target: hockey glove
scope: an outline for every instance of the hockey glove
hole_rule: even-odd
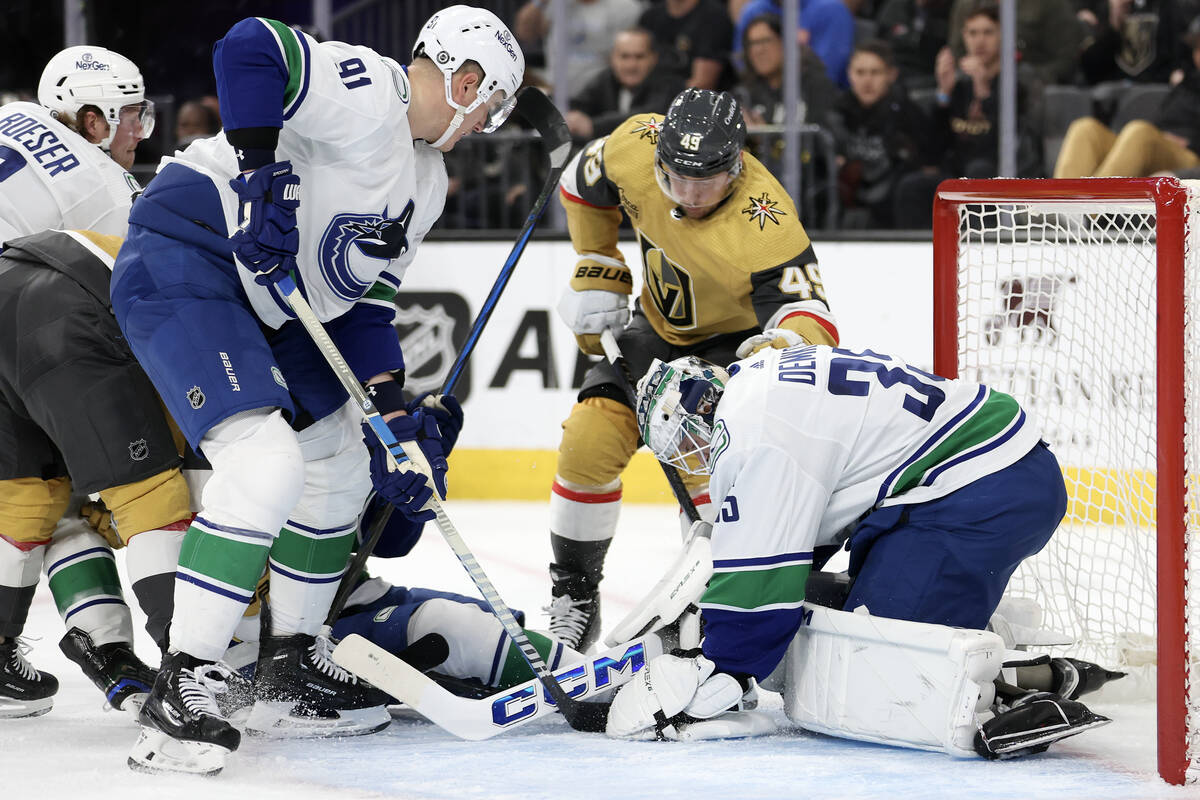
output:
[[[738,359],[747,358],[765,348],[783,349],[794,346],[806,344],[806,340],[799,333],[783,328],[771,328],[747,338],[739,345],[735,353]]]
[[[692,722],[709,719],[731,710],[740,710],[744,691],[738,680],[731,675],[716,671],[716,665],[704,656],[685,657],[662,655],[655,658],[627,684],[619,689],[609,711],[606,733],[614,737],[637,736],[652,729],[658,739],[680,739],[681,728]]]
[[[617,259],[593,253],[583,254],[577,264],[573,275],[558,304],[559,315],[576,336],[580,348],[583,352],[594,355],[603,355],[603,350],[600,344],[600,334],[606,329],[618,333],[629,321],[628,297],[632,292],[632,273],[624,263]]]
[[[400,466],[399,471],[390,471],[386,448],[369,424],[363,423],[364,437],[370,453],[370,469],[373,485],[376,491],[408,518],[415,522],[423,522],[435,518],[434,511],[423,508],[432,495],[429,480],[441,499],[445,497],[447,465],[434,418],[425,415],[411,416],[405,415],[386,423],[398,442],[393,449]],[[399,443],[415,442],[407,451],[409,458]]]
[[[293,174],[290,161],[282,161],[268,165],[229,181],[239,200],[239,228],[231,238],[233,251],[242,265],[256,273],[255,282],[266,286],[278,281],[295,268],[299,239],[296,223],[296,214],[299,204],[299,176]]]
[[[457,399],[451,394],[442,394],[424,393],[407,405],[409,415],[426,414],[433,417],[439,431],[444,454],[448,456],[455,445],[464,423],[463,411]]]

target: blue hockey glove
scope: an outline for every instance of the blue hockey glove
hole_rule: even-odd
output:
[[[300,177],[293,174],[290,161],[283,161],[267,165],[230,181],[230,185],[239,197],[239,228],[231,238],[233,251],[243,265],[256,273],[255,282],[266,285],[276,282],[294,269],[299,240],[296,224],[296,214],[299,204]]]
[[[451,394],[440,394],[424,393],[407,405],[407,412],[412,415],[426,415],[434,417],[438,428],[444,454],[448,456],[455,445],[463,426],[464,418],[463,410],[455,397]]]
[[[415,442],[417,446],[414,450],[419,462],[408,460],[399,444],[393,448],[402,470],[394,472],[389,471],[386,449],[370,425],[363,422],[364,437],[370,453],[370,467],[373,484],[377,492],[413,521],[423,522],[434,518],[434,512],[421,509],[433,493],[427,482],[430,477],[440,497],[445,497],[447,464],[435,421],[430,415],[400,416],[386,423],[399,442]]]

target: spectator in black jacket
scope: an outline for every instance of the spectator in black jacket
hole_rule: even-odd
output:
[[[949,47],[939,53],[936,68],[938,95],[933,114],[930,139],[933,151],[944,153],[939,163],[931,168],[904,176],[897,186],[896,210],[898,227],[910,229],[927,229],[931,223],[933,194],[940,180],[953,177],[994,177],[998,174],[1000,38],[999,11],[994,4],[984,4],[972,10],[964,21],[962,32],[967,54],[956,65]],[[1017,86],[1017,175],[1007,177],[1040,177],[1042,173],[1040,86],[1029,72],[1019,67]]]
[[[784,124],[785,114],[782,93],[784,62],[781,18],[773,13],[753,18],[745,27],[742,42],[747,67],[733,92],[742,106],[748,128],[752,129],[756,126]],[[834,105],[838,91],[814,50],[807,45],[800,45],[800,122],[821,123]]]
[[[895,186],[902,176],[919,169],[930,155],[922,150],[929,142],[929,121],[897,80],[899,74],[890,45],[880,40],[867,40],[856,45],[849,63],[850,90],[842,94],[826,119],[838,147],[839,187],[844,215],[841,223],[844,228],[890,228],[894,226],[893,202]]]
[[[565,118],[569,130],[576,139],[584,141],[606,135],[634,114],[657,111],[665,114],[668,104],[685,87],[681,78],[657,68],[658,60],[653,35],[643,28],[632,28],[616,34],[609,60],[609,68],[589,81],[581,91],[570,98],[570,107]]]
[[[1054,169],[1054,178],[1069,178],[1089,176],[1106,177],[1116,176],[1143,177],[1159,172],[1178,172],[1200,168],[1200,23],[1200,18],[1191,25],[1185,38],[1195,69],[1185,75],[1169,92],[1152,120],[1133,120],[1124,125],[1118,134],[1096,119],[1089,116],[1075,120],[1068,129]]]
[[[1109,0],[1097,7],[1094,16],[1097,21],[1086,38],[1080,60],[1085,81],[1091,85],[1112,81],[1165,83],[1173,69],[1184,61],[1177,37],[1187,19],[1179,20],[1175,0]]]

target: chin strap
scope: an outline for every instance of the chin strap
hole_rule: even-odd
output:
[[[465,109],[461,106],[456,106],[456,111],[455,115],[444,132],[437,140],[430,143],[431,147],[438,148],[447,142],[454,133],[461,125],[465,117]]]

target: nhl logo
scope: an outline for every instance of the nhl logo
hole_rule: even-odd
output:
[[[195,385],[187,391],[186,396],[190,405],[193,410],[198,410],[204,405],[206,397],[198,385]]]
[[[442,377],[454,362],[455,350],[453,339],[455,320],[440,302],[430,308],[420,305],[401,306],[397,308],[393,324],[397,327],[406,363],[406,389],[418,394],[425,391],[431,391],[440,386]]]
[[[128,445],[130,456],[133,461],[143,461],[148,457],[149,449],[147,441],[143,438],[130,442]]]

